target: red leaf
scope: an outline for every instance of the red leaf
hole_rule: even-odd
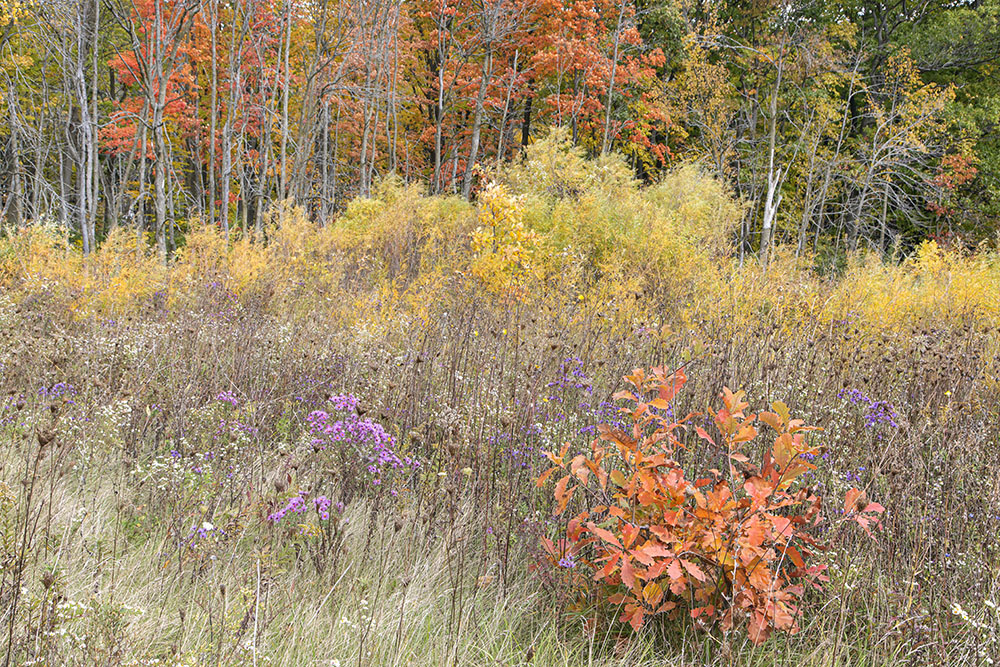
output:
[[[875,513],[879,514],[885,511],[885,508],[881,505],[875,502],[871,502],[861,511],[864,513]]]
[[[637,608],[633,614],[629,622],[634,631],[638,631],[643,624],[643,617],[644,613],[642,608]]]
[[[770,628],[767,620],[762,612],[754,612],[751,617],[747,630],[748,636],[753,643],[757,645],[763,644],[768,638],[770,634]]]
[[[552,467],[547,470],[540,475],[536,483],[537,488],[541,488],[548,479],[555,471],[559,469],[558,467]]]
[[[633,543],[640,533],[640,529],[636,526],[632,524],[625,524],[621,529],[623,539],[623,543],[626,548],[631,548]]]
[[[675,373],[658,387],[658,393],[660,398],[667,402],[671,401],[687,380],[686,374],[683,369],[679,369]]]
[[[744,488],[754,501],[754,506],[759,507],[765,505],[768,497],[773,490],[773,485],[758,476],[748,478],[744,484]]]
[[[686,560],[681,560],[680,562],[689,573],[698,580],[703,582],[707,579],[705,573],[695,564]]]
[[[673,609],[677,606],[677,603],[671,600],[668,600],[661,605],[656,611],[656,613],[660,613],[665,611],[669,611]]]
[[[599,527],[593,522],[588,522],[586,525],[589,531],[604,541],[614,545],[620,549],[622,546],[621,544],[614,534],[607,530]]]
[[[792,521],[786,517],[774,515],[769,515],[772,524],[778,536],[786,539],[791,537],[793,526]]]
[[[798,550],[794,547],[788,547],[786,552],[794,564],[799,568],[805,568],[805,563],[803,558]]]
[[[556,515],[560,515],[565,510],[568,503],[571,498],[576,487],[572,487],[567,492],[567,486],[570,480],[570,476],[568,474],[557,483],[554,494],[558,504]]]
[[[629,400],[633,402],[639,402],[639,400],[632,392],[625,390],[620,390],[612,395],[613,400]]]
[[[648,567],[654,564],[654,559],[642,550],[637,549],[629,552],[629,554],[642,564]]]
[[[630,589],[634,588],[635,580],[635,571],[629,559],[626,557],[622,559],[621,570],[621,577],[624,584]]]
[[[656,557],[673,556],[674,554],[673,550],[664,545],[653,542],[649,542],[643,547],[642,551],[649,556]]]
[[[845,495],[845,502],[844,504],[845,512],[852,513],[857,510],[857,502],[863,493],[862,491],[856,488],[851,488]]]
[[[615,552],[610,557],[602,569],[595,573],[594,578],[597,582],[610,576],[621,557],[620,552]]]

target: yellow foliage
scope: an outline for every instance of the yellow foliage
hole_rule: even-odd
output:
[[[130,311],[139,303],[149,302],[157,292],[163,289],[166,276],[165,268],[146,247],[137,247],[134,235],[123,229],[119,228],[109,236],[96,252],[91,255],[84,264],[82,276],[85,291],[77,301],[79,315],[105,313],[122,314]]]
[[[919,322],[940,326],[955,326],[970,317],[979,318],[996,326],[1000,321],[1000,268],[990,255],[968,256],[956,251],[945,251],[931,240],[922,244],[908,261],[898,265],[885,264],[873,257],[863,258],[853,263],[834,291],[829,309],[831,317],[842,317],[852,313],[869,328],[899,330]]]
[[[549,202],[564,198],[572,198],[590,194],[605,197],[612,197],[623,191],[633,189],[636,182],[632,171],[619,156],[607,155],[588,161],[581,148],[572,142],[567,128],[556,127],[551,129],[547,137],[528,146],[526,150],[525,160],[510,165],[496,177],[513,190],[528,199],[540,199]]]
[[[637,330],[658,331],[680,328],[718,337],[762,327],[815,330],[846,323],[866,334],[906,335],[925,327],[947,328],[973,322],[989,327],[1000,326],[1000,262],[994,252],[962,253],[925,241],[902,263],[887,263],[872,253],[852,256],[842,276],[821,277],[788,250],[776,248],[766,272],[754,262],[740,268],[729,247],[742,215],[741,207],[719,182],[689,165],[668,173],[660,183],[645,188],[616,176],[572,196],[549,190],[552,183],[598,184],[594,170],[618,173],[612,161],[582,162],[564,145],[551,142],[533,154],[542,163],[520,163],[482,189],[475,207],[456,197],[428,197],[418,188],[390,179],[376,186],[373,198],[354,201],[327,227],[310,222],[302,209],[283,202],[272,207],[263,238],[234,237],[228,242],[217,229],[191,223],[182,247],[166,267],[130,231],[118,230],[87,258],[52,224],[38,224],[0,236],[0,285],[16,301],[30,296],[61,304],[76,317],[113,316],[143,308],[182,307],[217,287],[280,316],[328,318],[329,322],[383,335],[429,320],[476,297],[498,309],[508,308],[513,297],[519,305],[553,312],[567,326],[581,324],[615,335]],[[549,173],[529,188],[523,176]]]
[[[539,235],[524,225],[522,208],[502,184],[490,182],[479,196],[479,225],[472,235],[472,248],[474,255],[472,271],[492,292],[521,294],[531,278],[537,276],[536,256],[539,250]]]
[[[15,285],[28,294],[43,294],[64,303],[68,310],[81,317],[98,314],[119,315],[139,306],[163,286],[165,271],[144,248],[136,247],[134,236],[120,229],[110,235],[97,252],[86,258],[53,225],[42,224],[16,230],[0,243],[0,284]]]
[[[350,203],[342,216],[332,226],[337,234],[338,248],[347,253],[357,270],[373,280],[409,281],[432,273],[439,277],[467,269],[469,235],[475,223],[474,210],[467,202],[453,197],[426,197],[418,186],[405,186],[397,179],[388,179],[376,186],[372,199],[357,199]]]
[[[0,26],[15,23],[27,11],[27,4],[21,0],[0,0]]]

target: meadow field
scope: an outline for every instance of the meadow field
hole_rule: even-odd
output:
[[[691,167],[671,171],[658,185],[640,186],[613,156],[590,160],[559,142],[538,142],[524,160],[497,172],[472,203],[387,179],[325,226],[313,224],[294,206],[277,206],[261,233],[230,234],[191,223],[175,256],[166,265],[135,231],[120,229],[87,257],[58,228],[37,224],[10,231],[0,239],[0,650],[4,665],[987,665],[1000,658],[1000,256],[985,247],[973,253],[928,242],[888,258],[857,252],[835,267],[778,247],[765,271],[753,256],[741,263],[729,244],[742,209],[718,182]],[[657,369],[678,387],[633,408],[624,377]],[[792,482],[775,485],[761,506],[753,486],[777,460],[787,469],[800,459]],[[743,596],[754,567],[765,568],[775,595]],[[654,551],[626,566],[629,540],[654,542],[651,531],[663,538]],[[640,439],[662,458],[630,460]],[[631,596],[646,607],[639,620],[621,612]],[[604,445],[612,446],[589,478],[584,466]],[[597,477],[615,512],[586,489]],[[646,467],[639,491],[621,474]],[[543,478],[555,458],[571,473]],[[822,430],[801,432],[784,412]],[[745,412],[727,390],[747,392]],[[765,515],[756,543],[746,531]]]

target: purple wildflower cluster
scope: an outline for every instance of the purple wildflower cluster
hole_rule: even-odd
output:
[[[571,554],[565,554],[558,562],[558,566],[562,568],[569,569],[573,568],[577,565]]]
[[[24,407],[24,401],[23,396],[17,395],[11,395],[4,398],[0,406],[0,425],[16,422],[19,410],[18,406]]]
[[[212,462],[218,458],[216,452],[211,450],[203,453],[197,453],[189,454],[190,462],[184,463],[185,455],[175,448],[169,451],[169,456],[178,463],[185,466],[195,475],[214,475],[220,475],[222,472],[214,472],[212,466]],[[235,473],[235,469],[233,465],[227,465],[225,479],[232,479]]]
[[[322,405],[331,391],[336,391],[333,382],[308,376],[299,376],[294,382],[294,401],[315,406]],[[339,375],[345,372],[349,364],[345,356],[339,355],[334,355],[324,363],[331,375]]]
[[[41,386],[38,391],[38,395],[45,399],[66,398],[68,403],[72,404],[74,402],[68,398],[74,396],[78,393],[73,385],[64,382],[60,382],[48,387]]]
[[[863,466],[858,468],[856,472],[854,471],[849,471],[844,474],[844,479],[849,482],[863,483],[866,471],[866,467]]]
[[[329,509],[331,505],[331,501],[325,496],[321,496],[313,500],[317,512],[321,520],[328,520],[330,516],[329,513]]]
[[[597,435],[597,424],[604,424],[622,430],[626,430],[631,425],[626,415],[621,412],[620,406],[608,401],[603,401],[591,409],[588,414],[591,418],[593,423],[580,429],[580,434]]]
[[[274,523],[278,523],[289,513],[301,513],[305,512],[307,505],[305,501],[305,493],[301,491],[299,495],[292,496],[284,507],[269,515],[268,519]]]
[[[292,496],[282,508],[272,513],[268,516],[268,520],[274,523],[279,523],[286,516],[291,513],[302,514],[308,509],[309,505],[306,500],[306,492],[300,492],[299,494]],[[312,504],[319,517],[319,519],[325,521],[330,519],[330,511],[332,507],[337,513],[342,513],[344,509],[344,503],[334,503],[324,494],[313,499]]]
[[[163,314],[170,313],[167,308],[168,302],[168,294],[165,288],[154,292],[150,297],[150,303],[155,310],[159,311]]]
[[[227,437],[236,438],[244,437],[252,438],[258,435],[259,429],[251,425],[243,423],[238,417],[230,420],[220,418],[214,436],[215,442],[224,441]],[[233,391],[227,390],[221,392],[215,396],[215,400],[221,402],[226,403],[235,408],[239,408],[239,400]]]
[[[238,304],[238,295],[231,289],[218,281],[213,281],[208,284],[209,292],[211,296],[222,302],[226,302],[233,305]]]
[[[528,469],[532,466],[532,462],[542,455],[538,452],[536,448],[525,444],[518,447],[514,447],[504,450],[514,466],[524,469]]]
[[[356,397],[350,394],[341,394],[330,397],[328,400],[335,410],[343,412],[348,411],[355,411],[360,401]]]
[[[875,401],[856,389],[845,390],[839,392],[838,397],[856,405],[864,406],[867,410],[864,417],[866,428],[872,429],[881,424],[885,424],[892,428],[899,428],[898,417],[891,404],[885,401]]]
[[[560,372],[556,380],[546,384],[547,388],[553,390],[547,400],[551,402],[563,403],[565,394],[568,389],[574,389],[581,390],[589,397],[593,392],[591,380],[583,371],[583,361],[578,357],[570,357],[563,360],[560,366]]]
[[[536,460],[544,457],[532,442],[537,444],[538,438],[541,434],[541,428],[536,424],[530,424],[520,428],[521,436],[512,438],[510,433],[504,432],[488,437],[487,442],[490,449],[500,451],[513,467],[523,469],[530,469]]]
[[[214,398],[219,401],[226,402],[230,404],[234,407],[238,407],[238,400],[232,391],[228,390],[220,393]]]
[[[323,410],[317,410],[310,413],[307,420],[312,438],[311,443],[316,450],[323,450],[329,448],[348,446],[354,447],[364,458],[369,473],[373,476],[372,483],[379,486],[385,473],[391,470],[404,469],[418,469],[421,463],[415,458],[405,455],[401,457],[394,450],[396,441],[379,423],[356,414],[358,399],[349,393],[330,397],[329,402],[333,410],[343,414],[337,416]]]
[[[843,319],[839,319],[833,320],[832,324],[834,328],[846,328],[851,326],[856,321],[860,319],[858,313],[850,310]]]
[[[215,527],[211,522],[205,521],[199,526],[193,526],[188,536],[188,540],[192,542],[198,539],[204,540],[211,536],[223,536],[227,533],[223,529]]]
[[[256,427],[246,424],[238,420],[230,420],[220,419],[214,436],[216,441],[227,434],[232,437],[237,438],[241,436],[253,437],[257,435],[260,430]]]
[[[552,403],[564,403],[569,391],[576,390],[583,393],[576,407],[580,410],[583,415],[590,418],[592,423],[579,429],[580,435],[596,435],[598,422],[620,428],[625,428],[626,422],[617,405],[608,401],[602,401],[594,406],[591,401],[594,392],[592,379],[584,372],[584,362],[578,357],[568,357],[561,362],[559,376],[545,386],[552,391],[546,399]],[[561,412],[553,416],[555,421],[562,421],[566,417]]]

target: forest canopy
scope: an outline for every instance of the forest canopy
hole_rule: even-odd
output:
[[[852,250],[910,251],[927,238],[966,249],[995,241],[1000,204],[1000,86],[995,75],[1000,52],[1000,1],[813,0],[697,2],[693,0],[350,0],[0,0],[0,218],[9,226],[54,219],[87,254],[120,225],[147,233],[163,259],[174,252],[193,225],[208,222],[223,231],[261,231],[277,201],[291,200],[323,225],[389,175],[434,194],[451,193],[472,199],[496,166],[520,159],[523,149],[558,127],[586,156],[623,155],[633,178],[655,184],[670,170],[693,162],[722,181],[746,209],[732,240],[740,256],[767,257],[774,244],[789,244],[796,253],[838,263]]]

